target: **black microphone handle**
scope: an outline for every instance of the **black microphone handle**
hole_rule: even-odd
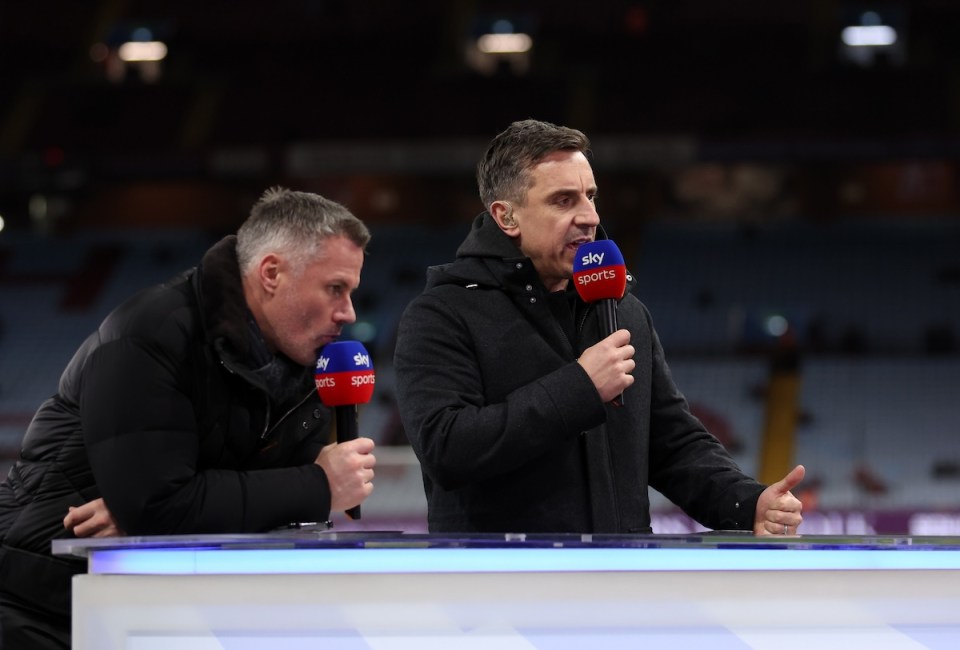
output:
[[[342,443],[357,439],[358,435],[358,410],[357,405],[342,405],[335,407],[337,442]],[[358,505],[346,510],[346,514],[350,519],[357,520],[361,519],[361,507]]]
[[[618,330],[617,317],[617,300],[610,298],[606,298],[597,301],[597,312],[601,339],[605,338]]]
[[[617,315],[617,300],[610,298],[607,298],[597,301],[597,313],[601,339],[605,338],[618,330]],[[612,403],[617,406],[623,406],[623,393],[621,392],[620,396],[614,399]]]

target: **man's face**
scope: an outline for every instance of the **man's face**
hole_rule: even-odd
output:
[[[594,203],[597,189],[592,170],[587,158],[580,152],[561,151],[549,154],[530,171],[532,184],[527,191],[525,205],[513,205],[513,213],[517,224],[515,237],[522,252],[532,260],[539,275],[548,290],[553,291],[564,289],[572,274],[576,249],[582,243],[594,240],[599,219]]]
[[[316,361],[317,349],[337,339],[343,326],[357,320],[350,295],[359,285],[364,254],[362,248],[343,236],[326,238],[319,246],[317,254],[307,262],[301,273],[297,274],[287,261],[280,261],[276,279],[276,287],[272,298],[264,306],[264,314],[269,324],[263,331],[272,347],[304,366],[313,366]]]

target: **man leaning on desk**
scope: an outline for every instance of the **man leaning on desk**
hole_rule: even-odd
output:
[[[493,139],[478,166],[477,179],[484,208],[451,263],[428,269],[426,290],[407,307],[400,324],[395,354],[398,400],[403,426],[422,467],[430,532],[651,533],[648,486],[652,486],[707,528],[752,531],[758,535],[795,533],[801,521],[801,503],[789,492],[805,475],[800,465],[779,482],[765,487],[743,473],[715,437],[693,415],[672,378],[648,309],[631,293],[632,277],[618,307],[619,330],[603,338],[593,306],[582,301],[571,285],[575,251],[583,243],[606,238],[595,203],[598,191],[588,157],[589,139],[580,131],[534,120],[517,121]],[[611,403],[622,393],[623,406]]]
[[[337,338],[343,326],[356,320],[350,294],[357,288],[369,234],[367,227],[344,207],[319,195],[274,188],[263,195],[235,236],[227,236],[207,251],[198,265],[165,284],[149,288],[117,307],[81,346],[61,376],[58,392],[40,407],[23,439],[21,456],[0,489],[0,649],[70,648],[71,577],[86,570],[85,563],[51,556],[53,538],[128,534],[140,535],[262,532],[290,522],[326,520],[330,512],[351,509],[373,492],[374,442],[366,437],[339,444],[328,444],[332,412],[320,403],[313,377],[318,349]]]

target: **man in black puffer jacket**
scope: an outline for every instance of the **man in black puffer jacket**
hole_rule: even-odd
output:
[[[339,337],[342,326],[356,320],[350,295],[358,286],[369,230],[344,207],[318,195],[273,188],[263,195],[235,236],[226,237],[207,251],[199,265],[165,284],[145,290],[116,308],[81,346],[61,376],[58,392],[39,408],[23,439],[21,456],[0,488],[0,649],[69,648],[71,576],[85,570],[85,564],[51,556],[51,540],[71,536],[236,533],[264,531],[290,522],[325,521],[331,513],[358,505],[373,491],[373,441],[365,437],[340,445],[328,444],[332,412],[320,403],[312,377],[318,349]]]
[[[605,237],[594,202],[598,190],[586,154],[590,143],[582,132],[530,119],[513,124],[492,141],[477,170],[485,212],[478,216],[452,263],[428,269],[426,290],[409,305],[400,322],[395,354],[399,406],[404,428],[421,464],[431,532],[651,533],[648,485],[658,490],[706,527],[744,530],[762,534],[795,532],[802,519],[800,503],[789,491],[804,477],[802,465],[771,486],[764,486],[743,473],[717,439],[691,413],[670,372],[648,309],[628,290],[618,303],[619,330],[607,336],[600,331],[594,305],[584,303],[570,285],[578,245]],[[622,393],[622,406],[612,403]]]

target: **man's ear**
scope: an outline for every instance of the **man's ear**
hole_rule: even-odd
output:
[[[272,295],[276,290],[279,283],[280,267],[280,260],[276,254],[272,253],[266,255],[261,259],[257,269],[259,282],[265,292]]]
[[[508,201],[494,201],[491,205],[489,210],[491,215],[501,229],[510,237],[516,237],[520,235],[519,226],[516,217],[513,211],[513,207]]]

